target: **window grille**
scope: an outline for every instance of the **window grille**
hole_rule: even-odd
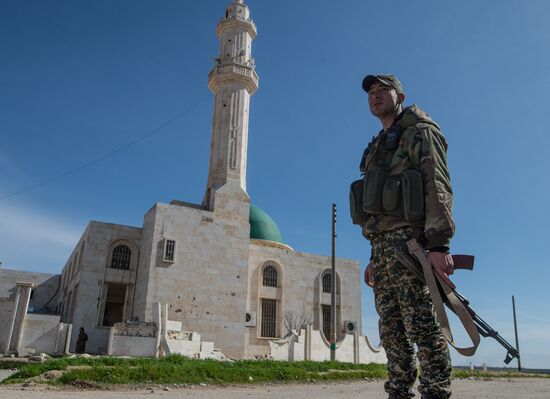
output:
[[[174,240],[165,239],[164,255],[163,260],[163,261],[168,262],[174,262],[175,254],[175,249],[176,241]]]
[[[112,256],[111,264],[111,268],[125,270],[129,270],[131,261],[131,251],[129,247],[125,245],[119,245],[114,248]]]
[[[276,337],[277,301],[273,299],[261,299],[261,337],[267,337],[272,338]]]
[[[327,340],[330,339],[331,314],[331,306],[329,305],[322,305],[322,330],[324,335]]]
[[[322,280],[322,287],[323,293],[331,293],[332,291],[332,275],[331,273],[327,273],[323,275]]]
[[[267,265],[263,270],[263,286],[272,287],[278,287],[278,273],[275,267],[271,265]]]

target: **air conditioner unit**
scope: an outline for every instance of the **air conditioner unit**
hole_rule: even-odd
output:
[[[347,334],[352,334],[356,332],[357,330],[357,322],[355,321],[349,321],[349,320],[344,322],[344,332]]]
[[[256,327],[256,312],[247,312],[245,318],[245,326],[250,327]]]

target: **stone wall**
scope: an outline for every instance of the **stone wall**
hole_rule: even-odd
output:
[[[118,323],[110,330],[108,350],[108,355],[129,356],[146,356],[150,357],[177,354],[189,357],[210,358],[223,358],[222,354],[214,351],[214,342],[201,342],[201,337],[198,333],[190,331],[182,331],[180,322],[167,319],[167,306],[163,304],[154,304],[157,308],[154,313],[155,322],[140,322]]]
[[[172,338],[166,340],[166,347],[165,352],[167,355],[174,354],[180,354],[184,356],[191,357],[196,357],[201,351],[201,339],[199,334],[194,333],[186,335],[187,339],[183,336],[177,338],[173,336]]]
[[[133,286],[134,282],[141,241],[141,228],[95,221],[91,221],[73,251],[62,273],[67,280],[59,301],[66,301],[65,306],[74,309],[72,317],[63,321],[72,322],[74,332],[71,339],[70,350],[75,351],[79,328],[83,327],[89,338],[85,350],[90,353],[107,353],[107,349],[109,337],[109,327],[97,326],[100,319],[99,313],[103,310],[101,303],[105,281],[126,284]],[[112,269],[108,267],[109,261],[109,249],[118,240],[122,240],[132,247],[132,258],[135,262],[129,271]],[[127,316],[131,317],[131,309],[134,289],[128,300],[130,309]],[[72,262],[76,262],[77,267],[71,274],[70,270]],[[85,242],[83,254],[82,253],[83,244]]]
[[[287,247],[254,240],[250,244],[248,283],[247,312],[256,314],[257,324],[246,328],[246,358],[270,353],[269,340],[264,338],[260,338],[260,297],[272,297],[277,300],[278,314],[277,329],[280,338],[287,333],[283,325],[286,312],[299,316],[303,315],[312,324],[314,329],[322,328],[320,304],[326,302],[330,303],[330,294],[322,294],[321,275],[331,269],[331,258],[325,256],[296,252]],[[336,266],[339,285],[337,289],[337,304],[339,311],[337,318],[339,325],[338,335],[343,336],[343,322],[347,320],[356,321],[359,329],[361,325],[361,305],[360,301],[361,289],[360,266],[358,262],[339,258]],[[274,291],[269,287],[262,287],[261,275],[262,267],[267,264],[276,265],[280,276],[279,288]]]
[[[24,319],[22,332],[19,347],[23,349],[33,349],[38,353],[42,352],[52,354],[56,352],[56,343],[59,330],[59,316],[53,315],[27,314]]]
[[[52,298],[48,306],[50,311],[55,310],[56,301],[55,297],[52,299],[57,289],[59,279],[59,275],[54,275],[46,273],[29,272],[25,271],[6,269],[0,268],[0,298],[9,298],[14,299],[16,294],[16,282],[25,282],[37,284],[34,290],[32,304],[35,311],[43,307]]]
[[[0,298],[0,354],[7,352],[7,345],[8,337],[10,329],[15,303],[14,299],[6,298]]]
[[[180,203],[171,204],[157,204],[146,216],[144,223],[144,241],[144,251],[140,260],[136,292],[146,293],[146,301],[141,296],[135,315],[141,320],[152,320],[152,304],[157,302],[170,303],[169,319],[181,322],[184,330],[198,332],[208,341],[216,342],[224,354],[233,357],[244,357],[244,326],[248,261],[249,226],[248,219],[248,198],[238,185],[227,184],[216,192],[214,212]],[[164,239],[176,240],[175,262],[163,262]]]
[[[152,357],[155,355],[156,343],[156,338],[144,337],[114,336],[110,341],[110,347],[108,354],[115,356],[129,356],[148,357]]]
[[[310,360],[317,361],[330,361],[330,343],[325,338],[321,331],[313,330],[311,333],[311,353]],[[349,362],[353,363],[355,359],[354,348],[354,335],[347,334],[337,343],[336,360],[343,362]]]
[[[60,280],[60,275],[54,275],[36,285],[33,291],[33,296],[30,302],[29,308],[29,312],[55,314],[56,312],[57,298],[59,293],[58,289]]]
[[[365,337],[361,336],[358,342],[358,346],[359,360],[362,363],[367,363],[371,362],[378,363],[387,363],[387,360],[385,352],[381,346],[377,347],[371,344],[368,337],[364,336]]]
[[[107,354],[117,356],[142,356],[151,357],[155,356],[158,331],[157,327],[155,323],[137,322],[132,323],[116,323],[110,330],[108,349]]]
[[[68,352],[68,345],[70,341],[72,332],[72,324],[59,323],[57,336],[54,348],[54,353],[59,354],[63,354]]]
[[[148,296],[149,284],[148,284],[150,272],[149,264],[152,257],[152,252],[157,250],[153,246],[157,213],[156,211],[157,205],[155,205],[144,215],[141,239],[140,257],[136,275],[135,288],[136,294],[134,298],[134,305],[132,315],[141,321],[152,320],[152,315],[151,304],[147,300]]]
[[[308,328],[299,331],[283,340],[269,340],[270,351],[269,355],[276,360],[300,361],[302,360],[327,361],[331,359],[330,345],[324,337],[321,331],[315,330]],[[386,359],[385,352],[380,348],[376,348],[370,345],[368,338],[355,333],[356,334],[345,334],[337,344],[336,355],[336,360],[342,362],[369,364],[367,363],[386,363]]]

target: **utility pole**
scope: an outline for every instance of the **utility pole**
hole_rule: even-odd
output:
[[[331,361],[336,361],[336,333],[337,329],[336,318],[336,261],[335,263],[336,255],[336,204],[332,203],[332,255],[331,264],[332,268],[331,281],[331,313],[330,336],[330,345]]]
[[[516,349],[518,353],[517,360],[518,367],[518,371],[521,372],[521,365],[520,354],[519,343],[517,325],[516,316],[515,303],[515,299],[514,295],[512,295],[513,313],[514,325],[515,335]]]

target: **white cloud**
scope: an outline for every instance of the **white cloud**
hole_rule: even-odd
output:
[[[73,223],[68,222],[61,217],[35,209],[0,202],[0,259],[3,263],[2,267],[7,268],[47,272],[58,272],[74,247],[82,232],[82,228]]]

